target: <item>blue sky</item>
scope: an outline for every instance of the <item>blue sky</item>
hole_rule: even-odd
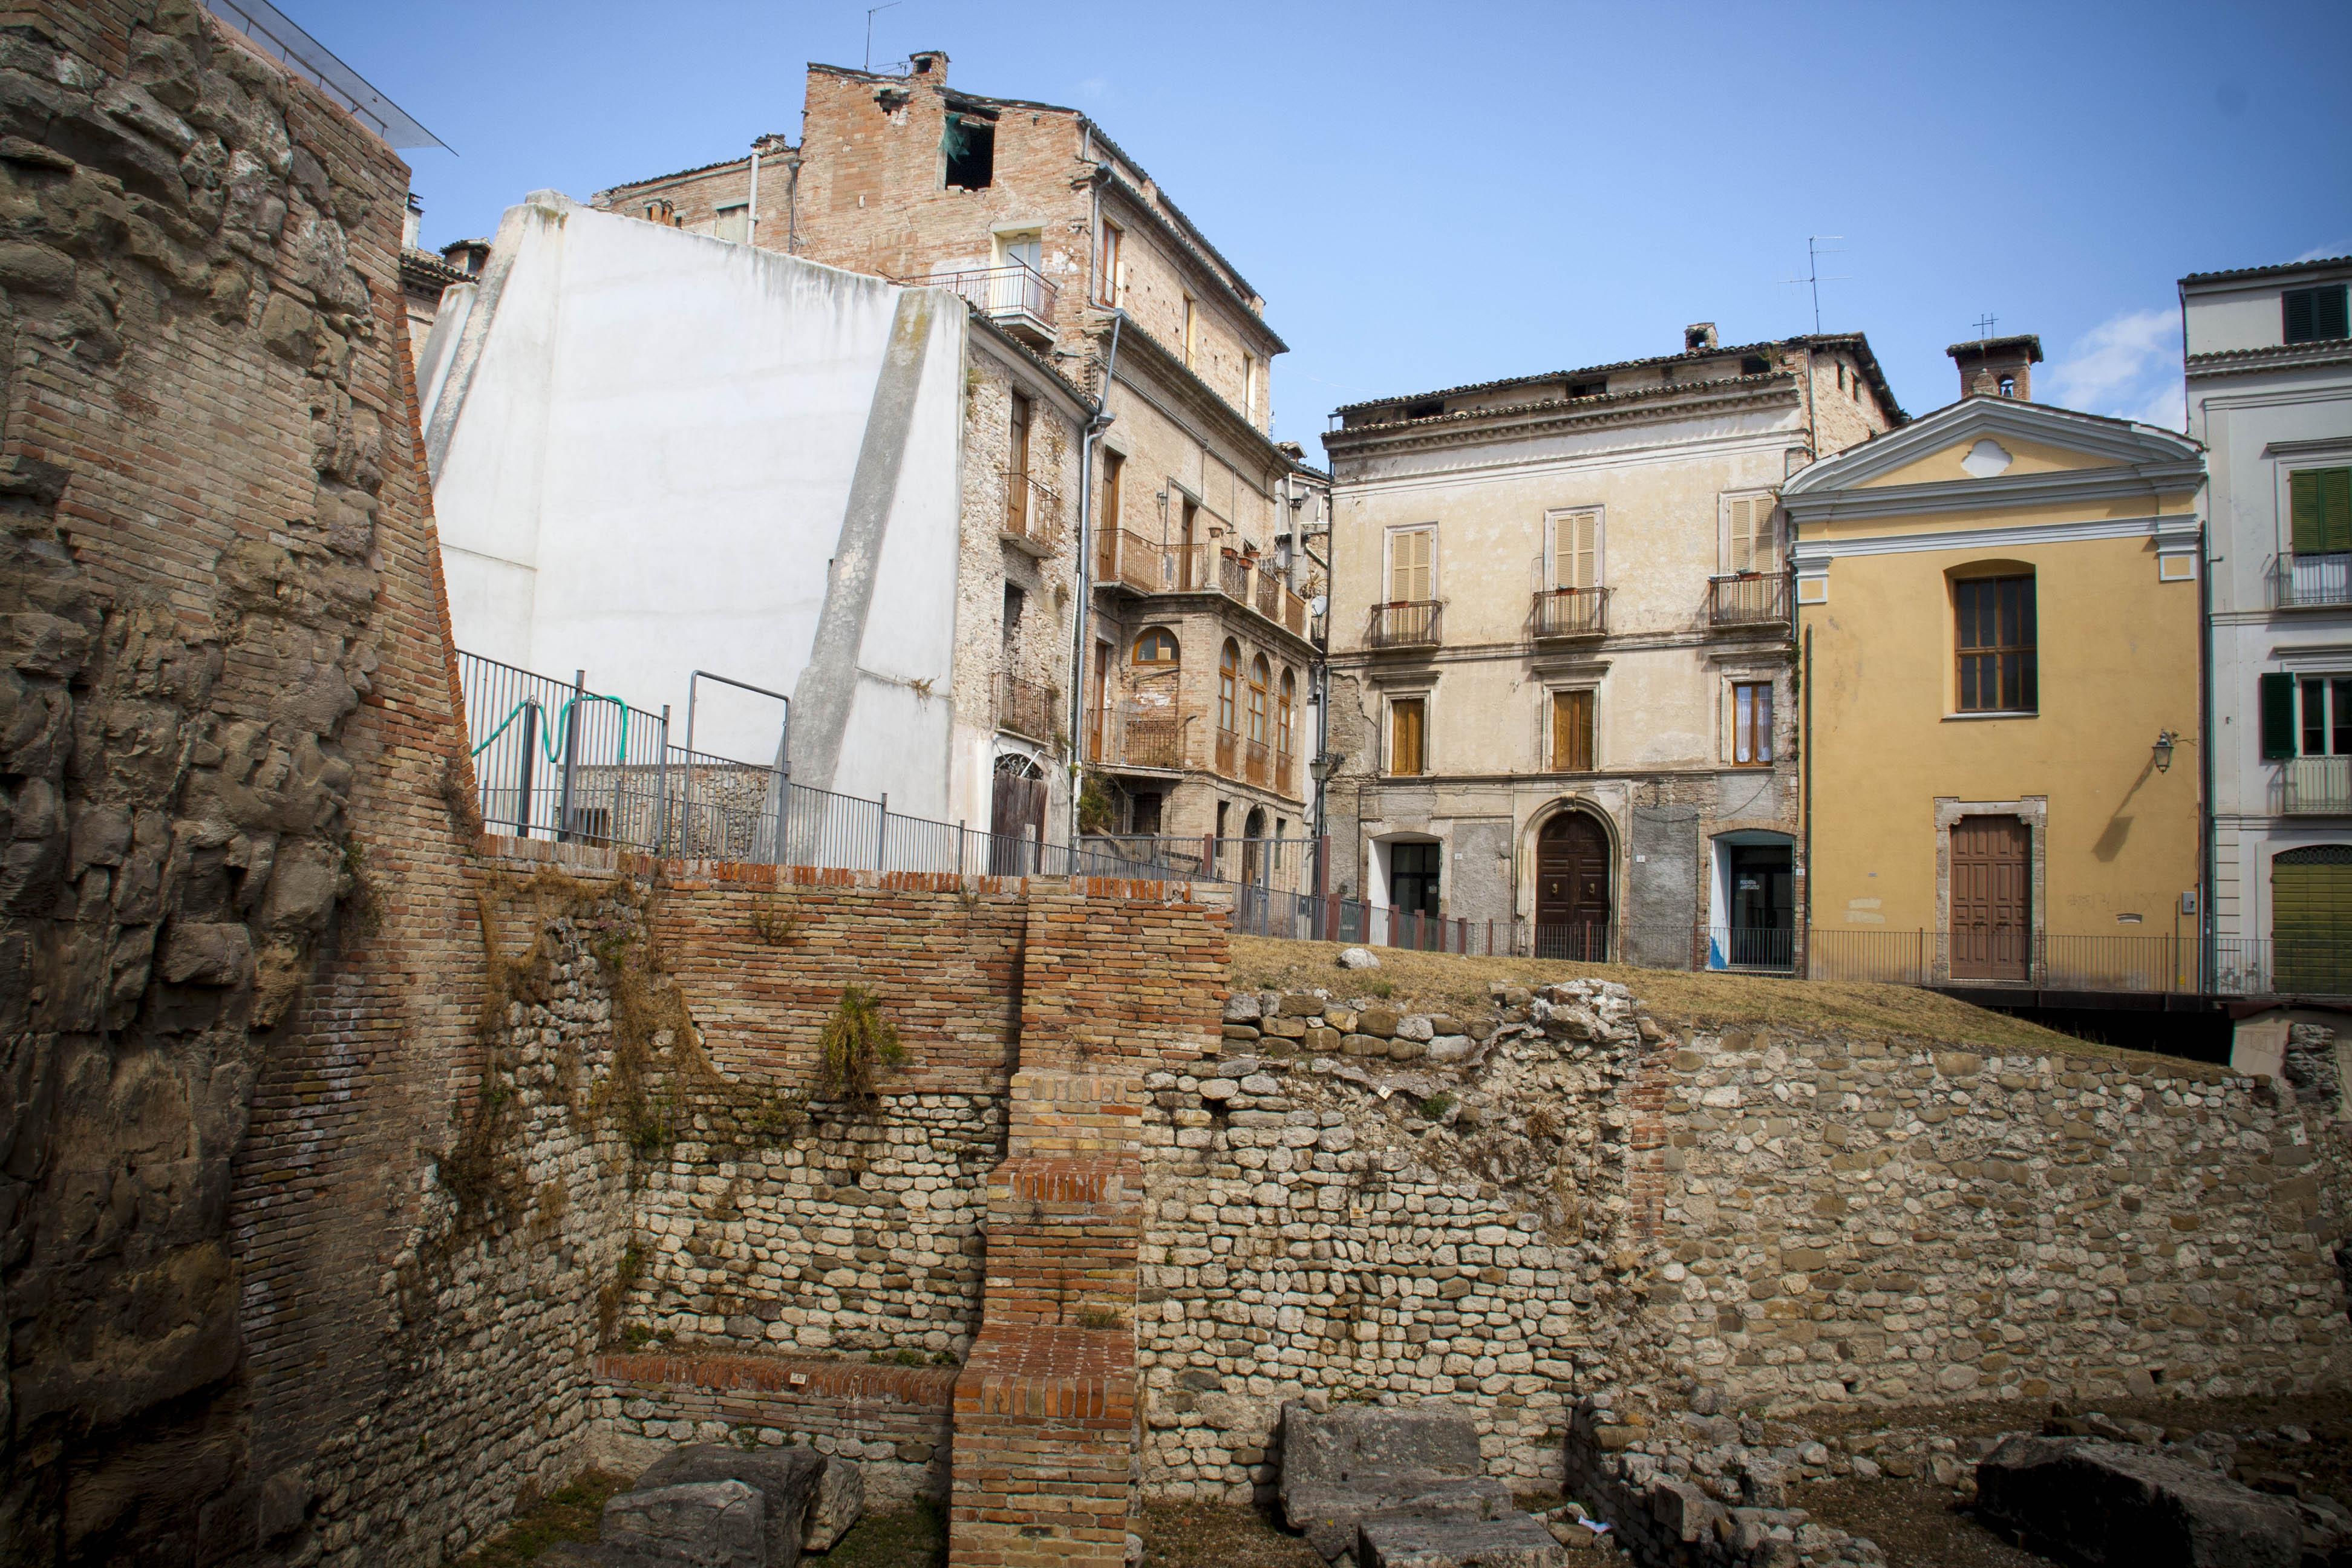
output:
[[[987,6],[906,0],[873,17],[876,64],[940,47],[961,88],[1082,108],[1151,173],[1268,300],[1268,321],[1293,347],[1273,370],[1277,432],[1318,457],[1328,409],[1358,399],[1675,351],[1685,322],[1713,319],[1728,343],[1810,331],[1806,237],[1841,235],[1822,266],[1822,327],[1866,331],[1905,406],[1916,415],[1950,400],[1958,382],[1942,351],[1990,311],[2002,332],[2038,331],[2050,357],[2035,385],[2044,401],[2179,424],[2178,279],[2182,273],[2352,252],[2352,5],[2331,4],[1738,5]],[[863,5],[415,0],[393,11],[342,0],[279,0],[288,13],[457,151],[414,153],[428,244],[492,231],[501,210],[530,188],[592,189],[738,154],[760,132],[798,133],[804,61],[860,64],[866,17]]]

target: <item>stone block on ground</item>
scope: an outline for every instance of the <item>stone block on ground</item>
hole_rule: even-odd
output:
[[[1341,951],[1338,960],[1339,966],[1352,970],[1371,969],[1381,967],[1379,957],[1365,947],[1350,947]]]
[[[801,1542],[803,1550],[818,1552],[829,1551],[847,1530],[858,1522],[866,1508],[863,1472],[855,1461],[834,1456],[826,1459],[806,1513]]]
[[[688,1484],[735,1480],[752,1487],[761,1494],[766,1540],[766,1568],[794,1568],[804,1541],[804,1522],[824,1489],[825,1478],[835,1463],[808,1447],[799,1446],[744,1450],[722,1445],[702,1444],[677,1447],[654,1463],[636,1479],[635,1492]],[[856,1504],[862,1509],[862,1477],[856,1487]],[[854,1470],[848,1461],[838,1462]]]
[[[611,1498],[604,1507],[600,1526],[599,1556],[613,1568],[770,1568],[764,1501],[760,1489],[736,1479],[642,1488]],[[797,1559],[797,1532],[792,1559]]]
[[[1456,1521],[1391,1519],[1366,1521],[1360,1527],[1356,1553],[1358,1568],[1565,1568],[1569,1552],[1544,1526],[1525,1512],[1512,1511],[1489,1520]]]
[[[1996,1527],[2020,1531],[2044,1548],[2083,1563],[2137,1568],[2296,1568],[2303,1556],[2302,1524],[2292,1504],[2263,1495],[2210,1471],[2158,1453],[2094,1438],[2013,1436],[1977,1465],[1977,1513]]]
[[[1326,1560],[1335,1560],[1356,1545],[1360,1525],[1367,1520],[1419,1520],[1470,1522],[1489,1520],[1512,1510],[1508,1487],[1484,1475],[1475,1429],[1465,1417],[1447,1406],[1391,1408],[1346,1405],[1318,1414],[1303,1402],[1294,1400],[1284,1406],[1284,1439],[1280,1494],[1286,1518]]]

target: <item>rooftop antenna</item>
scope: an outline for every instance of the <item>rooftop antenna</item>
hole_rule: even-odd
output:
[[[871,41],[873,18],[880,10],[895,8],[904,0],[890,0],[887,4],[870,8],[866,12],[866,26],[865,60],[865,69],[869,75],[871,71]]]
[[[1809,272],[1807,277],[1782,280],[1787,284],[1805,284],[1811,287],[1814,319],[1814,332],[1817,337],[1822,331],[1819,284],[1824,281],[1833,282],[1850,280],[1847,277],[1822,277],[1818,272],[1818,257],[1824,254],[1843,254],[1842,250],[1825,250],[1819,247],[1822,241],[1842,239],[1845,237],[1826,236],[1808,237]]]

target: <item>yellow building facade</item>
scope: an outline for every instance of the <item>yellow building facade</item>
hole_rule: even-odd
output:
[[[2198,444],[2174,433],[1996,395],[1974,395],[1799,473],[1781,492],[1793,534],[1801,662],[1801,792],[1810,847],[1808,972],[1818,975],[1943,984],[2159,989],[2195,979],[2200,900],[2199,490],[2205,473]]]

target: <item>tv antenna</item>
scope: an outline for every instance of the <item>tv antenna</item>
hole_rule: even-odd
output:
[[[1811,292],[1815,335],[1822,332],[1819,283],[1851,280],[1845,277],[1822,277],[1818,271],[1818,258],[1825,254],[1843,254],[1842,250],[1826,250],[1820,247],[1822,241],[1843,239],[1838,235],[1808,237],[1809,272],[1807,277],[1782,280],[1786,284],[1809,286]]]
[[[873,18],[880,10],[895,8],[905,0],[889,0],[889,4],[875,6],[866,11],[866,25],[864,70],[870,74],[871,68],[871,43]]]
[[[1997,326],[1997,318],[1988,313],[1981,316],[1975,325],[1979,334],[1980,344],[1990,342]]]

